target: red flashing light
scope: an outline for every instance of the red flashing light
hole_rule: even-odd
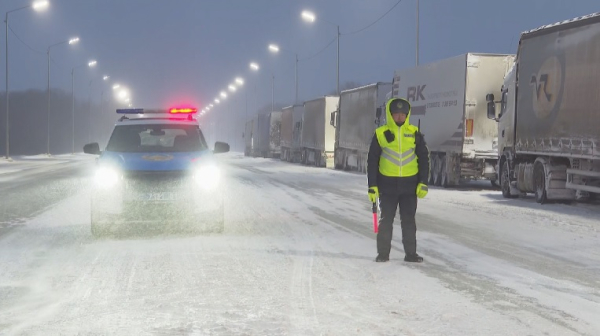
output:
[[[197,113],[197,109],[195,108],[171,108],[169,111],[170,114],[195,114]]]

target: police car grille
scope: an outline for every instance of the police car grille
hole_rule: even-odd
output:
[[[140,191],[166,191],[180,188],[186,185],[191,178],[189,172],[185,171],[162,171],[158,172],[154,171],[131,171],[124,174],[124,178],[128,189],[132,189]]]

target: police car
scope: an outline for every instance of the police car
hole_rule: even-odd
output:
[[[122,116],[116,124],[104,151],[101,151],[98,142],[84,145],[84,153],[99,155],[96,163],[91,200],[91,230],[94,237],[125,228],[135,227],[143,230],[158,229],[189,229],[203,231],[222,232],[224,227],[224,203],[221,182],[221,171],[213,154],[229,152],[229,144],[216,142],[213,150],[209,149],[195,116],[198,110],[194,108],[173,108],[166,110],[122,109],[116,111]]]

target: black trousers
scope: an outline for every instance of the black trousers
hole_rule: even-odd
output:
[[[396,211],[399,208],[401,222],[402,238],[405,254],[415,254],[417,245],[416,240],[416,222],[415,218],[417,206],[417,197],[415,192],[407,193],[384,191],[380,191],[379,203],[380,209],[379,229],[377,236],[377,246],[378,254],[382,256],[389,256],[391,245],[393,230],[393,223]]]

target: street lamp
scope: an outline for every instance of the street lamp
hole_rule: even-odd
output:
[[[113,90],[119,89],[120,88],[120,84],[114,84],[112,87]]]
[[[229,85],[228,87],[229,91],[234,92],[236,92],[236,87],[233,85]]]
[[[214,101],[217,105],[218,103],[219,105],[220,101],[219,99],[215,99]]]
[[[244,82],[244,80],[242,78],[238,77],[235,80],[236,84],[240,85],[238,86],[243,86]]]
[[[225,91],[221,91],[220,94],[221,98],[225,99],[226,97],[227,99],[227,93],[226,95]]]
[[[109,79],[111,77],[107,75],[106,75],[104,76],[103,77],[104,82],[105,81]]]
[[[316,18],[314,13],[310,12],[311,11],[304,10],[303,12],[302,10],[301,16],[304,21],[311,23],[315,22]]]
[[[47,81],[47,155],[50,155],[50,57],[51,49],[56,46],[67,44],[71,45],[79,42],[79,38],[75,37],[68,40],[53,44],[48,47],[47,52],[47,62],[48,66]]]
[[[34,9],[36,11],[40,11],[44,10],[49,6],[49,2],[44,0],[34,2],[30,5],[21,7],[13,10],[7,11],[5,14],[6,38],[5,40],[6,46],[5,56],[6,74],[5,78],[6,98],[6,149],[5,156],[7,160],[10,158],[9,153],[10,149],[9,136],[9,71],[9,63],[8,58],[9,52],[8,48],[9,46],[8,41],[9,19],[9,14],[15,12],[25,9],[30,8]]]
[[[121,99],[126,99],[128,94],[126,90],[124,89],[118,92],[118,97]]]
[[[279,48],[278,46],[274,44],[270,44],[268,47],[270,51],[274,53],[278,53],[279,52]]]
[[[257,63],[253,62],[251,62],[249,66],[251,70],[256,71],[260,70],[259,69],[259,65]]]
[[[340,54],[340,30],[339,25],[323,20],[323,22],[327,23],[337,28],[337,59],[336,74],[337,92],[338,97],[340,94],[339,76]],[[307,11],[306,10],[301,12],[301,18],[306,22],[310,23],[314,23],[316,20],[316,16],[313,12]]]
[[[86,65],[84,64],[82,65],[76,66],[72,68],[71,77],[72,75],[72,154],[74,154],[75,148],[75,109],[74,88],[74,76],[75,70],[84,66]],[[95,61],[89,61],[87,65],[89,68],[93,67],[98,63]]]

